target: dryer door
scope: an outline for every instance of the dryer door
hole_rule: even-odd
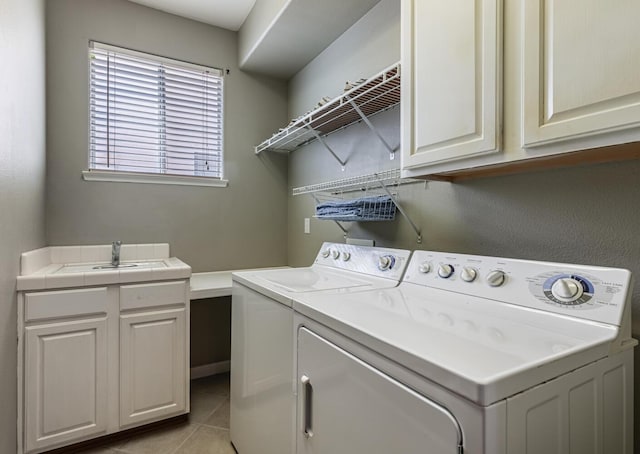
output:
[[[298,407],[297,454],[458,454],[462,452],[462,431],[455,418],[447,409],[417,393],[390,377],[305,328],[300,328],[298,332]]]

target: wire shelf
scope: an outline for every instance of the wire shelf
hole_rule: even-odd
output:
[[[421,230],[401,206],[398,200],[398,192],[392,193],[389,188],[396,188],[401,185],[410,183],[423,182],[422,180],[406,178],[402,178],[400,169],[392,169],[374,173],[334,180],[326,182],[294,188],[292,190],[292,195],[310,194],[316,202],[316,218],[335,221],[338,226],[344,233],[346,238],[348,231],[339,221],[370,221],[393,220],[397,211],[407,220],[416,233],[418,243],[422,242]],[[337,214],[325,211],[324,215],[317,212],[318,206],[328,201],[335,203],[339,199],[347,200],[347,209],[355,209],[355,214],[348,212],[344,215],[336,210]],[[355,191],[364,192],[364,198],[345,197],[345,195]],[[383,203],[389,203],[386,205],[366,205],[374,202]],[[378,196],[378,200],[373,199]]]
[[[315,184],[294,188],[292,190],[293,196],[298,195],[322,192],[348,192],[365,190],[374,186],[395,186],[403,184],[418,182],[422,180],[402,178],[399,168],[374,173],[351,177]]]
[[[362,120],[359,110],[367,117],[371,116],[389,109],[400,103],[400,87],[401,83],[400,70],[400,64],[398,63],[347,91],[318,108],[292,122],[290,125],[255,147],[255,154],[265,150],[278,151],[291,151],[316,139],[317,135],[324,136]]]

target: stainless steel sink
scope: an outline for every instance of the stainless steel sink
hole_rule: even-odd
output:
[[[165,262],[161,260],[153,260],[151,261],[146,261],[124,262],[117,266],[113,265],[108,262],[88,263],[78,263],[66,264],[52,274],[80,273],[94,272],[134,269],[166,268],[167,266]]]
[[[97,265],[92,268],[94,270],[111,269],[128,268],[137,267],[140,265],[137,263],[131,263],[133,264],[108,265]]]

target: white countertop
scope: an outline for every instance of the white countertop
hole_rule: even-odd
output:
[[[227,296],[231,295],[232,289],[232,273],[242,271],[249,271],[249,269],[244,270],[235,270],[208,272],[193,273],[191,276],[191,300]],[[273,267],[271,268],[258,268],[261,269],[280,269],[289,267]]]
[[[232,285],[232,271],[218,271],[216,272],[211,272],[193,273],[190,280],[191,292],[190,300],[199,299],[227,296],[231,295]]]
[[[189,266],[176,257],[170,257],[169,245],[165,243],[157,244],[126,244],[121,246],[120,256],[122,265],[145,262],[142,266],[128,268],[124,266],[116,269],[92,269],[96,265],[109,265],[111,258],[111,245],[69,246],[52,246],[26,252],[21,255],[21,274],[17,278],[17,290],[21,291],[86,286],[173,279],[190,279],[191,299],[211,298],[231,295],[232,287],[232,273],[236,271],[247,271],[255,269],[192,273]],[[260,269],[274,269],[286,267],[259,268]]]
[[[120,250],[121,268],[100,269],[99,266],[109,266],[111,258],[111,245],[73,246],[60,246],[48,247],[26,252],[21,255],[21,274],[17,278],[17,290],[20,291],[116,284],[134,282],[180,279],[189,279],[192,269],[178,258],[169,256],[169,244],[132,244],[122,245]],[[127,265],[138,264],[135,266],[127,267]]]

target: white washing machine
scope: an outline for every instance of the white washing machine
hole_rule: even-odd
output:
[[[627,270],[421,251],[415,251],[401,284],[396,288],[324,297],[320,295],[297,295],[293,307],[296,312],[298,391],[297,454],[461,454],[632,454],[633,435],[633,347],[638,343],[631,338],[630,319],[631,274]]]
[[[378,248],[332,243],[324,243],[311,267],[270,270],[249,271],[233,273],[232,303],[231,394],[230,434],[232,443],[239,454],[292,454],[295,449],[295,394],[296,390],[294,360],[295,332],[293,322],[292,298],[302,294],[336,295],[397,286],[409,261],[410,251],[385,248]]]

